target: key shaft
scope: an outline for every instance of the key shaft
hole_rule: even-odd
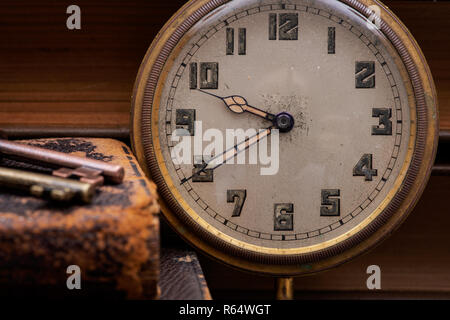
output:
[[[0,187],[7,188],[11,188],[15,190],[21,191],[36,197],[45,198],[52,200],[66,202],[74,200],[80,200],[86,203],[90,203],[95,193],[95,186],[91,184],[69,179],[65,179],[43,174],[8,168],[0,167]]]
[[[0,139],[0,156],[20,161],[36,164],[48,165],[59,169],[63,168],[74,169],[72,173],[76,174],[78,169],[88,169],[96,172],[97,176],[103,175],[106,180],[112,183],[118,184],[122,183],[124,176],[124,168],[119,165],[114,165],[97,160],[84,158],[38,147],[23,144],[2,139]]]

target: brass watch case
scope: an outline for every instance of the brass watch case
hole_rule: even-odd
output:
[[[132,100],[132,111],[131,128],[133,149],[139,162],[148,176],[156,182],[161,197],[160,202],[163,215],[171,226],[188,242],[208,255],[224,263],[237,268],[262,274],[281,276],[289,276],[315,273],[339,265],[369,250],[386,238],[404,221],[420,197],[430,176],[436,153],[438,138],[438,111],[436,90],[428,64],[418,44],[405,26],[386,6],[375,0],[337,0],[353,8],[365,17],[369,17],[372,13],[369,7],[377,4],[381,9],[381,30],[396,49],[405,68],[404,73],[412,82],[407,88],[410,104],[416,106],[412,116],[412,132],[408,153],[402,171],[384,202],[362,223],[348,233],[329,241],[311,247],[292,249],[281,249],[260,247],[240,242],[208,226],[187,204],[178,193],[166,169],[159,144],[158,113],[162,90],[171,64],[170,57],[178,52],[188,40],[182,37],[193,24],[230,0],[191,0],[184,6],[166,23],[149,48],[141,65],[135,84]]]

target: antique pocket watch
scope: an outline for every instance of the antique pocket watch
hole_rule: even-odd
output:
[[[377,0],[293,0],[289,1],[257,0],[191,0],[170,19],[151,45],[142,63],[135,86],[132,115],[132,143],[140,163],[158,186],[163,214],[171,226],[187,241],[208,255],[234,267],[266,274],[289,276],[317,272],[345,262],[379,243],[403,222],[420,196],[429,178],[437,146],[438,121],[436,92],[428,65],[419,47],[407,29],[394,14]],[[193,151],[188,162],[175,161],[177,142],[183,140],[192,146],[208,129],[225,134],[230,130],[257,128],[256,133],[210,154],[209,160]],[[266,164],[233,161],[243,154],[250,159],[250,154],[264,145],[277,162],[272,174],[261,174]],[[223,164],[212,164],[214,159],[221,159]]]

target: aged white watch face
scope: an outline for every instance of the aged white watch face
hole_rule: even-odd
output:
[[[415,112],[408,97],[409,80],[395,50],[376,27],[347,6],[337,1],[316,1],[296,0],[284,5],[273,1],[236,0],[215,10],[191,28],[173,54],[162,92],[157,116],[160,148],[168,174],[181,205],[205,230],[239,247],[307,250],[324,243],[332,244],[372,219],[374,214],[384,206],[401,179],[407,162]],[[249,130],[247,139],[230,142],[226,133],[236,129],[267,129],[254,136]],[[174,161],[174,154],[180,155],[180,141],[189,141],[192,152],[188,157],[184,152],[184,162]],[[209,162],[217,157],[235,161],[215,167]],[[218,132],[222,133],[223,150],[210,147],[218,136]],[[179,142],[173,140],[177,129],[186,129]],[[250,143],[251,147],[235,157],[235,150],[245,147]]]

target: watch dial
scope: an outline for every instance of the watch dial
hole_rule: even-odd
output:
[[[162,92],[158,114],[159,141],[168,176],[183,208],[200,224],[216,235],[238,246],[307,250],[311,247],[326,242],[330,244],[372,219],[374,213],[385,205],[403,177],[408,155],[415,114],[407,93],[410,84],[397,53],[375,26],[345,5],[336,1],[296,1],[292,4],[276,4],[272,1],[250,1],[236,0],[214,11],[191,28],[172,55],[169,72],[165,76],[166,84]],[[225,164],[215,168],[206,165],[210,159],[222,155],[216,150],[210,149],[209,158],[203,154],[210,142],[204,134],[208,132],[222,132],[224,153],[230,146],[226,132],[232,129],[268,129],[256,137],[248,136],[255,143],[239,155],[241,162],[245,154],[245,163]],[[190,163],[175,163],[172,158],[178,143],[173,136],[177,129],[184,129],[182,140],[191,142]],[[272,116],[287,115],[274,122]],[[260,151],[266,151],[266,158],[260,156]],[[198,141],[203,142],[199,152]]]

